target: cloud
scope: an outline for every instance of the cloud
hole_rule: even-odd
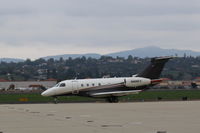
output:
[[[54,54],[75,53],[92,53],[96,52],[101,53],[107,53],[120,50],[130,49],[152,45],[159,46],[165,48],[196,49],[200,51],[200,46],[197,45],[200,41],[198,36],[200,32],[200,2],[197,0],[170,0],[166,1],[156,0],[103,0],[99,1],[89,0],[40,0],[19,0],[16,2],[13,0],[8,0],[0,3],[0,35],[1,45],[0,56],[11,57],[35,58],[42,56]],[[8,49],[13,52],[4,53],[5,49]],[[37,53],[39,49],[43,49],[41,53]]]

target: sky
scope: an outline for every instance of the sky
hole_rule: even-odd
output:
[[[0,58],[6,57],[13,58],[25,58],[37,59],[37,58],[51,55],[68,54],[95,53],[104,54],[126,50],[150,46],[157,46],[163,48],[191,50],[200,51],[200,0],[16,0],[0,0]]]

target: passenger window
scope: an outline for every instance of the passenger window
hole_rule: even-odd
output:
[[[86,85],[89,86],[89,84]]]
[[[95,86],[94,82],[92,85],[93,86]]]
[[[60,87],[65,87],[65,83],[62,83],[61,82]]]
[[[84,87],[83,83],[82,85],[81,83],[81,87]]]
[[[101,83],[97,84],[100,86],[101,86]]]

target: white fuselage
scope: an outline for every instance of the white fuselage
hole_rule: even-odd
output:
[[[95,88],[96,87],[98,87],[110,85],[120,84],[120,83],[124,85],[125,87],[130,89],[130,90],[140,86],[145,86],[151,84],[151,80],[146,78],[136,77],[121,77],[119,78],[106,78],[88,79],[80,79],[68,80],[62,81],[56,85],[54,87],[50,88],[42,93],[43,96],[54,96],[68,94],[77,94],[82,91],[87,90],[89,91]]]

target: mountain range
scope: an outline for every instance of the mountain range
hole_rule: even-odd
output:
[[[177,56],[182,57],[186,55],[187,56],[192,56],[197,57],[195,56],[200,56],[200,52],[198,52],[190,50],[186,50],[170,49],[164,49],[159,47],[151,46],[147,46],[149,47],[139,48],[135,48],[137,49],[123,51],[112,53],[107,54],[103,55],[95,53],[79,54],[67,54],[51,56],[41,57],[42,58],[46,60],[52,58],[56,60],[60,59],[61,57],[64,59],[68,59],[70,56],[72,59],[85,56],[87,58],[91,57],[94,58],[98,59],[99,58],[102,56],[121,57],[127,58],[130,54],[131,55],[134,57],[138,57],[142,58],[149,57],[168,56]],[[5,58],[0,58],[0,62],[4,61],[5,62],[21,62],[25,60],[21,59]]]
[[[64,59],[68,59],[70,56],[72,59],[81,57],[85,56],[86,58],[93,57],[91,58],[96,58],[97,59],[101,57],[102,55],[94,53],[88,53],[86,54],[69,54],[59,55],[51,56],[41,57],[46,60],[47,60],[51,58],[55,59],[53,60],[58,60],[62,57]]]
[[[120,56],[118,57],[123,57],[127,58],[130,55],[137,57],[143,58],[145,57],[149,57],[166,56],[176,56],[183,57],[184,55],[189,56],[200,56],[200,52],[196,52],[191,50],[186,50],[170,49],[163,49],[158,47],[152,46],[148,46],[150,47],[139,48],[131,50],[124,51],[108,54],[106,55],[114,57]]]
[[[187,50],[169,49],[163,49],[158,47],[152,46],[148,46],[150,47],[139,48],[135,48],[137,49],[123,51],[107,54],[103,55],[94,53],[82,54],[68,54],[52,56],[42,57],[42,58],[47,60],[51,58],[58,59],[61,57],[64,59],[68,59],[69,57],[74,58],[76,58],[84,56],[87,58],[90,57],[99,59],[101,56],[122,57],[126,58],[130,55],[132,55],[134,57],[138,57],[142,58],[149,57],[168,56],[176,56],[183,57],[184,55],[188,56],[192,56],[197,57],[195,56],[200,56],[200,52],[196,52],[191,50]]]

